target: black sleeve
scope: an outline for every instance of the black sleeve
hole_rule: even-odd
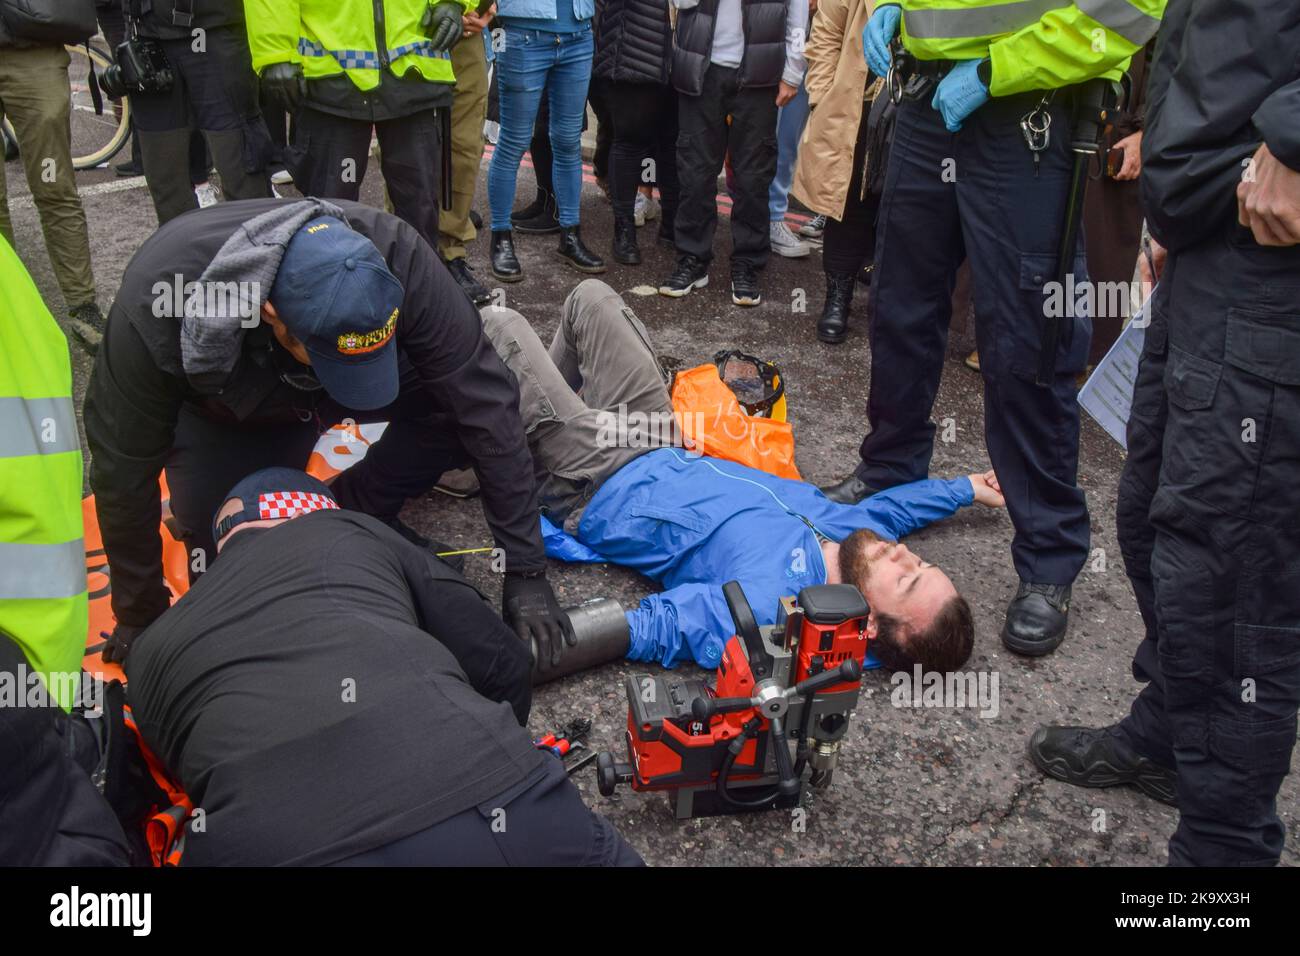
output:
[[[1282,87],[1266,98],[1254,116],[1254,121],[1270,150],[1277,159],[1293,170],[1300,171],[1300,78]]]
[[[531,652],[526,643],[506,625],[477,589],[442,566],[438,559],[426,550],[404,541],[392,541],[399,556],[421,627],[446,647],[457,659],[474,689],[489,700],[510,704],[521,726],[526,726],[531,704]]]
[[[1300,48],[1300,5],[1291,0],[1218,0],[1210,4],[1174,0],[1168,7],[1152,79],[1143,147],[1142,196],[1152,234],[1170,249],[1184,248],[1222,232],[1236,221],[1236,189],[1246,165],[1266,137],[1253,121],[1261,107],[1267,124],[1275,107],[1287,113],[1287,94],[1281,90],[1296,81],[1296,50]],[[1284,150],[1295,144],[1294,111],[1289,132],[1277,134]]]
[[[481,320],[475,308],[422,237],[404,221],[367,207],[357,218],[405,288],[404,310],[397,327],[397,343],[413,364],[426,390],[455,417],[458,436],[472,459],[481,488],[485,515],[497,545],[505,551],[508,571],[538,571],[547,565],[540,530],[533,466],[520,413],[518,385],[483,332]],[[357,207],[346,205],[350,218]]]
[[[88,386],[82,417],[91,454],[90,482],[110,574],[112,608],[119,623],[145,627],[169,607],[169,594],[163,582],[159,528],[161,503],[158,478],[173,442],[176,422],[184,394],[184,385],[158,367],[125,311],[114,304]]]

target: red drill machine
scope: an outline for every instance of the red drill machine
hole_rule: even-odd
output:
[[[830,784],[841,741],[859,696],[859,682],[867,649],[867,604],[858,588],[845,584],[811,586],[781,600],[775,625],[760,628],[738,582],[732,580],[722,588],[737,631],[728,642],[717,671],[716,690],[700,679],[634,673],[625,680],[629,706],[627,738],[630,764],[616,762],[613,753],[601,752],[596,763],[600,793],[609,796],[621,782],[639,791],[666,790],[677,819],[798,806],[801,801],[807,768],[809,785],[820,789]]]

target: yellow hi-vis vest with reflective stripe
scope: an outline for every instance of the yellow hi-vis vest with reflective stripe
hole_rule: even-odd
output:
[[[66,710],[80,672],[89,621],[81,503],[83,480],[82,454],[72,396],[71,370],[67,342],[13,248],[0,237],[0,628],[21,647],[32,669],[43,674],[50,692]]]
[[[1131,57],[1155,35],[1168,0],[921,0],[901,0],[902,16],[901,34],[905,48],[920,60],[991,59],[991,95],[1002,96],[1033,90],[1057,89],[1102,76],[1117,80],[1126,68]]]
[[[397,77],[413,69],[430,82],[454,83],[449,53],[434,52],[427,37],[418,28],[430,0],[243,0],[253,68],[259,73],[267,66],[283,62],[300,63],[307,79],[321,78],[345,73],[363,93],[379,86],[382,69],[388,69]],[[457,0],[468,11],[477,7],[477,0]]]

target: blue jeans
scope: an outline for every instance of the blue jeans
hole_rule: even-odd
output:
[[[777,170],[769,188],[769,219],[774,222],[783,221],[788,208],[788,195],[792,185],[800,140],[810,111],[808,95],[805,86],[801,83],[795,97],[779,110],[777,126],[778,151]]]
[[[530,142],[543,91],[549,96],[549,135],[553,153],[553,179],[560,225],[567,227],[578,225],[582,182],[581,136],[594,48],[591,26],[578,33],[557,33],[535,30],[520,30],[505,26],[505,47],[497,56],[500,114],[500,136],[488,170],[488,191],[493,231],[510,231],[518,168]]]

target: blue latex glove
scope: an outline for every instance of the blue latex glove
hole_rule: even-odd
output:
[[[878,7],[863,29],[862,37],[865,59],[872,73],[879,77],[883,77],[887,74],[891,59],[890,44],[898,32],[901,15],[901,7],[895,4]]]
[[[957,132],[966,118],[989,99],[989,91],[978,75],[979,60],[967,60],[958,64],[939,83],[932,100],[932,107],[940,111],[948,131]]]

